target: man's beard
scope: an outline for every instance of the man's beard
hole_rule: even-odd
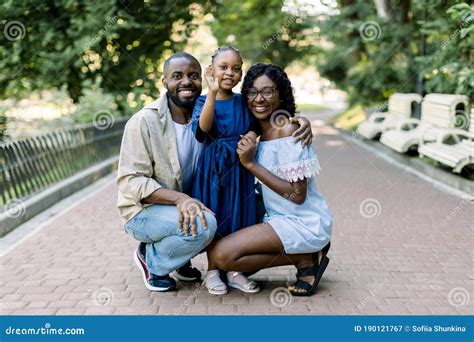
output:
[[[184,101],[180,100],[178,96],[173,95],[168,92],[167,93],[168,99],[172,101],[177,106],[187,110],[192,110],[194,106],[197,99],[197,96],[196,98],[192,100]]]

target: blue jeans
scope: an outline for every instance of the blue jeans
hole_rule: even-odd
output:
[[[197,234],[195,238],[191,236],[191,226],[187,237],[184,233],[184,229],[178,232],[178,211],[175,205],[162,205],[154,204],[143,209],[125,224],[125,230],[137,240],[146,243],[146,263],[151,273],[161,276],[166,275],[175,270],[181,267],[191,259],[205,249],[213,239],[217,226],[215,217],[211,214],[205,211],[204,212],[208,227],[204,231],[200,218],[196,218],[197,230]]]

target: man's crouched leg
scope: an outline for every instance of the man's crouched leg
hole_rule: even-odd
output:
[[[136,262],[142,273],[146,287],[153,291],[168,291],[176,289],[176,282],[168,275],[173,271],[187,264],[189,260],[205,249],[211,243],[217,228],[217,224],[214,216],[206,211],[204,213],[208,226],[205,230],[199,217],[196,218],[197,234],[193,238],[190,227],[188,236],[184,234],[184,229],[178,231],[178,212],[176,206],[170,205],[152,205],[144,209],[125,224],[126,231],[141,243],[134,256]]]

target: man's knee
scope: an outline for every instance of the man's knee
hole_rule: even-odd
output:
[[[197,217],[196,219],[197,229],[197,237],[202,239],[204,244],[208,245],[213,239],[215,234],[217,230],[217,222],[215,216],[205,211],[204,212],[204,217],[206,221],[207,230],[206,228],[205,230],[201,219],[201,218]]]
[[[207,225],[207,229],[204,232],[209,242],[212,241],[217,230],[217,222],[215,216],[210,213],[206,211],[204,211],[204,215],[206,220]]]

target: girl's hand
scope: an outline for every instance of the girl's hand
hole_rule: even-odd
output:
[[[208,66],[206,69],[205,73],[205,77],[207,85],[209,89],[209,92],[217,93],[217,92],[219,89],[219,80],[212,75],[212,66]]]
[[[241,164],[246,168],[248,168],[254,163],[258,145],[257,138],[255,132],[251,131],[245,135],[240,135],[241,139],[238,144],[236,151],[239,157]]]
[[[301,126],[291,135],[295,138],[296,143],[298,141],[302,141],[302,146],[307,146],[311,145],[313,135],[310,122],[306,117],[296,116],[291,118],[290,117],[290,122],[297,124]]]

